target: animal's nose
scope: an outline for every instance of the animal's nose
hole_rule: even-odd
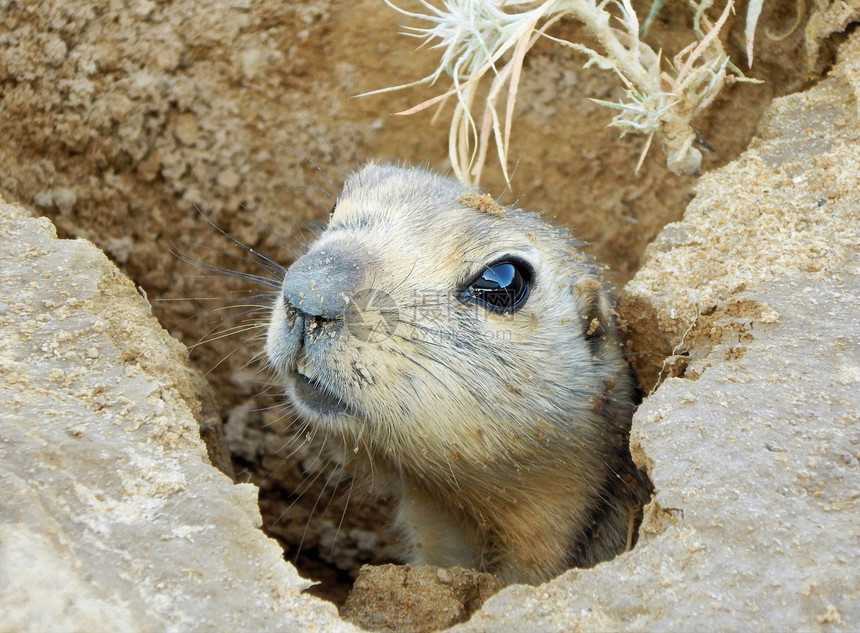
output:
[[[341,246],[332,246],[313,251],[296,260],[286,273],[282,289],[284,298],[287,303],[306,315],[335,320],[343,317],[350,298],[361,286],[363,279],[363,258],[352,249],[348,249]]]

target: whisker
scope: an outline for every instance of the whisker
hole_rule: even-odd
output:
[[[255,324],[235,326],[221,332],[216,335],[207,338],[192,344],[186,346],[189,350],[194,349],[202,345],[210,344],[213,342],[239,334],[258,329],[267,328],[266,324],[260,323]]]
[[[251,282],[276,289],[280,289],[283,279],[283,275],[279,278],[272,278],[259,275],[216,266],[187,256],[177,252],[174,249],[173,253],[178,259],[194,266],[200,268],[216,273],[221,276],[227,276]],[[280,267],[280,272],[286,270]],[[223,254],[231,256],[228,252]]]
[[[307,533],[309,529],[315,513],[321,499],[333,478],[337,472],[337,470],[333,470],[327,478],[310,511],[297,549],[297,555],[302,549]],[[329,508],[327,504],[326,509]],[[326,513],[324,509],[323,514]],[[324,471],[320,471],[321,474]]]
[[[346,516],[355,483],[355,479],[351,477],[349,487],[338,524],[332,542],[331,548],[329,552],[329,556],[333,556],[335,549],[335,545]]]
[[[322,512],[320,516],[325,516],[332,504],[338,496],[337,491],[341,483],[347,475],[342,467],[337,467],[332,472],[332,477],[336,472],[339,476],[337,481],[333,486],[331,495],[329,500]],[[321,493],[325,491],[325,486]],[[327,480],[326,486],[328,486],[328,482]]]
[[[295,492],[296,497],[279,515],[271,525],[279,525],[281,521],[301,499],[302,497],[323,473],[323,471],[319,471],[311,478],[307,478],[303,480],[304,488]],[[299,551],[295,552],[297,557],[302,547],[299,547]]]
[[[333,148],[325,135],[321,134],[317,135],[318,140],[322,140],[325,145],[329,149],[330,155],[341,173],[342,177],[344,174],[343,169]],[[293,154],[300,156],[319,172],[333,189],[337,189],[328,175],[319,165],[308,157],[298,153]],[[310,118],[305,112],[301,112],[298,114],[308,122],[312,122]],[[310,127],[316,132],[315,126],[311,125]]]
[[[240,249],[251,256],[253,260],[263,267],[268,268],[273,272],[284,271],[283,266],[248,246],[217,225],[195,204],[196,211],[207,223],[210,226]]]
[[[230,352],[224,356],[216,363],[203,374],[203,375],[208,377],[214,370],[231,357],[242,348],[240,346],[235,348]]]
[[[302,482],[302,483],[293,493],[295,498],[273,523],[273,525],[277,525],[280,521],[297,503],[323,473],[323,470],[319,470],[313,477],[305,477]],[[323,447],[325,444],[325,438],[323,438]],[[283,463],[287,463],[285,459]]]
[[[299,444],[290,452],[283,457],[284,461],[287,461],[291,458],[303,447],[312,443],[316,436],[316,432],[315,428],[308,438],[308,427],[311,426],[307,423],[304,423],[301,430],[279,449],[278,452],[286,448],[290,448],[294,442],[299,441]]]

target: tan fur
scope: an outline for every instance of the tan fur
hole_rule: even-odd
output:
[[[631,512],[636,512],[645,492],[627,451],[632,386],[618,344],[608,297],[594,267],[564,232],[515,207],[491,214],[473,204],[480,192],[423,170],[370,164],[348,180],[325,232],[290,269],[272,313],[266,354],[298,410],[350,458],[354,469],[386,477],[399,494],[398,520],[410,562],[474,567],[495,572],[507,582],[542,582],[572,565],[591,565],[624,550]],[[534,283],[526,304],[511,314],[498,314],[462,299],[458,290],[488,264],[509,255],[521,259],[534,268]],[[368,323],[373,311],[356,310],[360,290],[383,291],[397,306],[392,335],[369,339],[355,335],[357,322]],[[333,412],[306,396],[299,373],[341,406]]]

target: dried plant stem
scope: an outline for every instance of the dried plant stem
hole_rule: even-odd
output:
[[[444,50],[437,71],[419,81],[385,90],[392,90],[424,83],[433,83],[444,73],[452,77],[453,86],[445,93],[398,114],[411,114],[454,96],[456,100],[449,136],[449,154],[455,174],[464,182],[479,182],[491,138],[495,142],[505,178],[509,180],[507,161],[514,110],[525,56],[539,38],[544,37],[585,54],[589,64],[615,73],[625,88],[625,98],[617,102],[595,101],[619,111],[611,124],[625,133],[633,131],[648,135],[639,166],[655,135],[660,139],[670,168],[677,173],[695,173],[701,165],[701,152],[693,146],[697,135],[690,125],[692,117],[711,102],[727,80],[743,80],[739,70],[729,63],[718,36],[733,9],[733,0],[727,0],[719,18],[712,24],[705,14],[714,0],[692,0],[697,39],[675,56],[664,71],[661,55],[640,40],[640,24],[630,0],[444,0],[442,9],[425,0],[418,0],[428,10],[427,14],[408,12],[384,1],[405,15],[431,22],[432,27],[406,29],[409,35],[440,42],[433,47]],[[580,21],[598,44],[595,48],[549,35],[547,29],[563,17]],[[489,89],[477,107],[481,117],[480,126],[472,116],[479,84],[486,75],[492,78]],[[758,15],[748,16],[748,30],[755,25]],[[763,0],[751,0],[759,9]]]

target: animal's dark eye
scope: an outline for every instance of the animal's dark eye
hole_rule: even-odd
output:
[[[504,259],[489,265],[475,278],[467,284],[463,292],[465,298],[472,300],[489,309],[501,313],[515,311],[524,305],[529,295],[531,289],[533,273],[531,268],[525,263],[515,259]]]

